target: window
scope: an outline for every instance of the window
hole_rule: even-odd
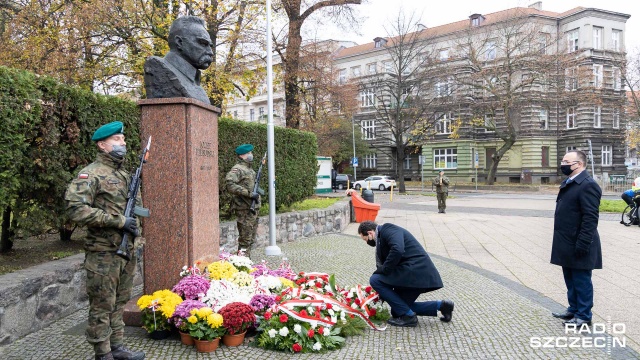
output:
[[[550,147],[548,146],[542,146],[541,149],[541,166],[544,167],[549,167],[549,151]]]
[[[436,126],[437,132],[440,134],[451,134],[452,132],[452,120],[449,113],[442,116],[442,117],[438,122]]]
[[[601,27],[595,27],[594,25],[593,30],[593,48],[596,49],[602,49],[602,44],[603,28]]]
[[[480,18],[476,17],[477,18],[472,18],[471,21],[471,25],[474,26],[479,26],[480,22]]]
[[[566,149],[566,153],[571,152],[569,151],[577,150],[577,147],[575,146],[568,146]]]
[[[374,140],[375,138],[375,120],[365,120],[361,122],[362,133],[364,141],[365,140]]]
[[[263,118],[265,114],[264,113],[264,107],[259,107],[259,119],[262,119]]]
[[[389,61],[387,61],[383,63],[385,71],[386,72],[393,73],[393,62]]]
[[[601,126],[601,108],[600,106],[596,106],[593,111],[594,127],[595,128],[600,128]]]
[[[494,60],[496,57],[496,45],[495,41],[488,41],[486,45],[486,60]]]
[[[352,67],[351,69],[351,73],[354,77],[358,77],[361,76],[361,70],[360,66],[356,66],[358,67]]]
[[[549,114],[547,109],[540,109],[539,112],[540,125],[540,129],[544,130],[548,130],[549,122]]]
[[[539,35],[538,42],[538,49],[540,54],[546,54],[548,43],[548,42],[550,35],[546,33],[542,33]]]
[[[498,78],[494,76],[488,81],[484,80],[485,82],[484,92],[484,96],[491,96],[495,90],[498,82]]]
[[[375,90],[372,88],[369,88],[362,90],[360,94],[361,96],[361,107],[369,107],[374,106],[376,101]]]
[[[603,65],[594,64],[593,67],[593,71],[594,79],[593,77],[594,87],[600,88],[598,87],[602,87],[603,79]]]
[[[577,127],[576,124],[576,120],[575,107],[569,107],[567,110],[567,115],[566,113],[567,121],[567,129],[573,129]]]
[[[338,80],[339,84],[345,84],[346,82],[347,74],[347,70],[345,69],[340,69],[339,72]]]
[[[567,32],[568,52],[569,53],[573,52],[578,50],[579,42],[579,31],[580,30],[577,29]]]
[[[448,148],[444,149],[434,149],[434,169],[453,169],[457,168],[457,148]]]
[[[251,121],[255,121],[255,109],[250,109],[250,113],[249,120]]]
[[[612,164],[612,146],[608,145],[603,145],[602,148],[602,161],[601,165],[604,166],[611,166]]]
[[[618,129],[620,125],[620,110],[616,108],[617,109],[613,109],[613,127],[614,129]]]
[[[233,113],[233,118],[236,119],[238,118],[238,112],[236,109]]]
[[[374,153],[372,154],[368,154],[363,156],[363,168],[376,168],[377,166],[377,155],[378,154]]]
[[[612,85],[614,90],[621,90],[621,73],[619,68],[615,67],[614,66],[612,73],[612,77],[613,77],[612,81]]]
[[[621,51],[621,43],[622,31],[613,29],[615,30],[612,30],[612,38],[611,49],[615,51]]]
[[[494,132],[496,127],[495,122],[493,115],[485,115],[484,120],[484,128],[485,132]]]
[[[369,74],[376,74],[377,70],[376,63],[371,63],[366,65],[368,75]]]
[[[448,60],[449,56],[449,49],[441,49],[439,52],[439,59],[440,61],[444,61]]]
[[[572,68],[565,69],[565,79],[566,89],[569,90],[577,90],[578,88],[578,76],[577,78],[578,68],[576,67],[570,67]]]
[[[403,168],[409,170],[407,169],[411,169],[411,158],[410,154],[406,154],[405,158],[403,162]]]
[[[450,95],[452,91],[451,87],[452,83],[452,78],[447,78],[446,80],[440,81],[436,83],[435,87],[435,91],[436,97],[439,97],[446,96]]]

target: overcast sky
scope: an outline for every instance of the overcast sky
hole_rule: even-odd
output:
[[[510,0],[486,0],[482,1],[474,0],[362,0],[367,4],[357,5],[362,16],[367,18],[362,25],[359,35],[339,30],[330,29],[323,27],[321,38],[330,38],[338,40],[350,40],[361,44],[372,42],[375,36],[388,36],[382,25],[396,18],[400,9],[406,14],[414,13],[416,18],[420,18],[422,23],[428,27],[432,27],[462,20],[474,13],[486,14],[515,7],[526,7],[536,1]],[[623,13],[631,15],[626,24],[626,34],[624,38],[628,52],[633,52],[637,47],[640,51],[640,0],[547,0],[542,2],[542,9],[557,12],[563,12],[579,6],[596,8]]]

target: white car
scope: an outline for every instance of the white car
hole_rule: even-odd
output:
[[[366,178],[366,179],[355,182],[353,186],[356,190],[360,190],[361,188],[368,189],[377,189],[382,191],[385,190],[390,190],[392,186],[395,188],[396,184],[395,180],[389,176],[379,175],[375,175]]]

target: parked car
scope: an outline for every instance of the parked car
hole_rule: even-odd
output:
[[[353,179],[353,175],[345,174],[337,174],[335,181],[335,188],[339,190],[347,189],[348,187],[353,188],[354,181]]]
[[[392,186],[396,188],[396,183],[394,179],[389,176],[379,175],[375,175],[365,178],[367,179],[356,181],[354,184],[354,188],[357,190],[364,188],[377,189],[382,191],[385,190],[389,190]]]

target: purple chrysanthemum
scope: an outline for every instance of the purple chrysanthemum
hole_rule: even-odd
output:
[[[172,291],[177,294],[181,296],[186,300],[192,300],[196,299],[201,295],[206,294],[210,286],[210,282],[204,277],[200,275],[191,275],[182,278],[173,288]]]

